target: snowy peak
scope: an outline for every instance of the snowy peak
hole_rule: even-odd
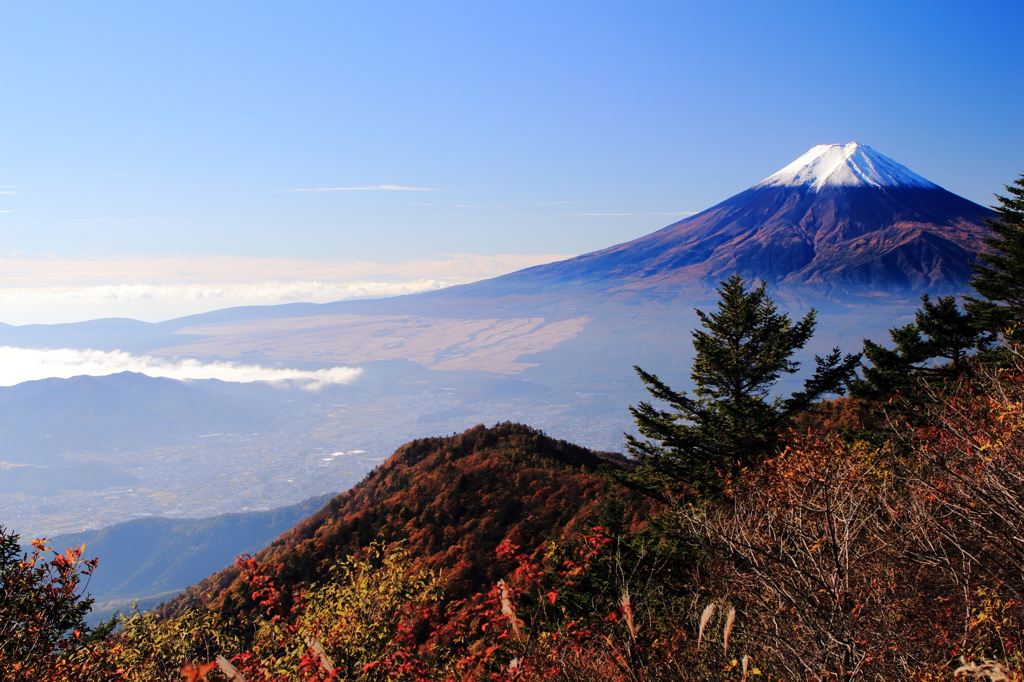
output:
[[[781,170],[759,183],[754,187],[791,186],[805,186],[816,192],[829,187],[882,187],[905,186],[927,188],[937,188],[938,186],[871,148],[856,142],[846,144],[818,145]]]

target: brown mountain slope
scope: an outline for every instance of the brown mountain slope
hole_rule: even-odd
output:
[[[532,552],[548,538],[557,538],[578,527],[595,523],[601,499],[616,491],[597,468],[603,464],[615,467],[628,466],[627,460],[616,454],[598,453],[551,437],[524,425],[505,422],[490,429],[480,425],[458,435],[412,441],[398,449],[392,457],[351,490],[339,496],[255,556],[286,591],[297,584],[321,581],[328,566],[340,557],[356,553],[378,538],[388,541],[405,540],[408,551],[430,569],[443,569],[446,593],[455,599],[494,584],[509,568],[496,561],[495,548],[506,539]],[[201,603],[226,614],[247,610],[252,604],[247,587],[234,566],[208,578],[165,605],[162,610],[167,615]]]
[[[818,192],[804,187],[761,187],[757,185],[708,209],[641,238],[567,260],[530,268],[493,279],[421,295],[425,299],[505,293],[530,293],[570,286],[608,293],[664,288],[712,286],[736,272],[748,279],[762,278],[784,288],[808,288],[831,294],[874,292],[932,293],[963,292],[971,272],[969,261],[986,248],[982,239],[992,234],[984,222],[991,211],[938,187],[832,187]]]

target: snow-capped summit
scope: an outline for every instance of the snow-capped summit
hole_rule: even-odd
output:
[[[858,186],[889,187],[896,186],[928,188],[937,188],[935,184],[914,173],[902,165],[866,146],[855,142],[845,144],[817,145],[784,168],[759,183],[754,187],[789,186],[807,186],[816,192],[828,187],[853,187]]]

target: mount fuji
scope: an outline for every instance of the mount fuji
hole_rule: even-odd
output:
[[[433,293],[440,298],[465,294],[531,293],[568,287],[582,287],[605,293],[670,290],[712,286],[736,272],[748,280],[768,280],[775,288],[802,289],[833,297],[867,292],[911,295],[964,292],[970,273],[969,261],[985,248],[983,238],[991,234],[984,221],[991,211],[942,188],[867,146],[855,142],[816,146],[784,168],[746,190],[706,210],[641,238],[568,260],[530,268],[489,280]]]

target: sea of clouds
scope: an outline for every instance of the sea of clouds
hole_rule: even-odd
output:
[[[345,300],[388,297],[434,290],[447,286],[446,282],[428,279],[404,282],[375,282],[329,283],[313,281],[279,282],[274,281],[255,284],[129,284],[65,287],[32,287],[0,288],[0,322],[17,325],[43,323],[80,321],[108,317],[126,317],[149,322],[155,322],[222,308],[253,305],[273,305],[296,302],[322,303]]]
[[[324,303],[344,300],[387,297],[425,292],[451,285],[463,284],[568,257],[563,255],[475,254],[439,254],[435,257],[395,263],[360,261],[342,262],[217,255],[141,255],[112,257],[35,257],[0,251],[0,323],[16,325],[68,323],[108,317],[126,317],[152,323],[229,307],[274,305],[298,302]]]
[[[102,376],[126,371],[137,372],[153,377],[164,377],[182,380],[211,379],[243,383],[259,381],[292,383],[308,390],[317,390],[329,384],[350,384],[362,374],[362,368],[338,367],[313,371],[240,364],[227,361],[203,362],[193,359],[168,359],[117,351],[62,349],[30,349],[0,346],[0,386],[10,386],[26,381],[53,377],[66,378],[83,375]]]

